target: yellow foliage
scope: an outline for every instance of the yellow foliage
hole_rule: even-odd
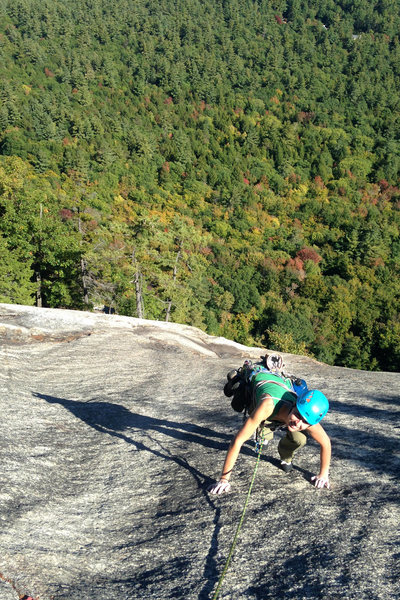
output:
[[[154,219],[154,221],[158,221],[160,224],[164,225],[168,225],[171,221],[174,212],[169,209],[165,209],[161,211],[156,209],[150,209],[149,213],[149,217]]]
[[[240,137],[241,135],[240,131],[232,124],[229,125],[229,130],[231,134],[237,137]]]
[[[277,129],[277,130],[282,128],[282,124],[280,120],[274,115],[270,113],[266,115],[265,115],[263,119],[263,122],[265,126],[269,126],[269,127]],[[265,157],[263,157],[263,161],[267,163],[270,162],[268,161],[270,160]]]
[[[268,215],[267,221],[268,225],[278,228],[281,226],[280,220],[276,217],[274,216]]]
[[[245,247],[244,240],[241,238],[234,237],[230,237],[229,241],[227,245],[232,250],[241,250]]]
[[[222,208],[219,206],[215,205],[213,208],[213,216],[217,219],[222,219],[223,213],[223,208]]]
[[[234,303],[235,299],[233,295],[229,291],[225,291],[220,295],[215,298],[216,305],[220,308],[226,309],[225,310],[225,311],[229,311],[232,307]]]
[[[226,239],[231,232],[231,226],[226,222],[218,221],[215,225],[215,231],[217,235],[222,237]]]
[[[297,203],[303,201],[306,197],[309,190],[309,185],[305,184],[300,184],[298,187],[290,192],[290,198],[297,202]]]
[[[303,342],[297,343],[293,338],[292,333],[282,333],[268,330],[269,339],[269,343],[272,345],[272,349],[282,352],[301,355],[306,356],[312,356],[308,350],[306,344]]]
[[[320,200],[324,202],[329,204],[329,200],[328,197],[329,191],[327,187],[322,187],[324,188],[318,187],[315,188],[316,197]]]

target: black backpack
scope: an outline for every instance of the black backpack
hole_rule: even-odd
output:
[[[261,357],[261,361],[253,365],[252,361],[246,360],[241,368],[229,371],[227,375],[227,382],[224,387],[224,394],[228,397],[232,397],[231,404],[233,410],[240,413],[244,411],[245,416],[248,411],[249,413],[252,406],[253,394],[253,388],[251,384],[252,376],[258,372],[263,371],[267,371],[275,375],[283,376],[292,380],[293,386],[293,391],[297,394],[307,387],[306,382],[292,375],[287,375],[283,373],[284,364],[282,358],[279,354],[272,354],[272,355]]]

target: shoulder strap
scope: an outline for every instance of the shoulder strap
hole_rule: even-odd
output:
[[[272,380],[263,380],[258,382],[254,385],[254,387],[255,389],[265,384],[270,384],[272,383],[281,387],[287,390],[287,391],[295,393],[294,390],[283,382],[279,382]]]

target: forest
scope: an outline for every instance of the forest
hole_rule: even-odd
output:
[[[119,314],[189,324],[247,345],[258,345],[281,351],[308,355],[326,363],[367,370],[400,371],[400,0],[319,0],[202,0],[0,0],[0,302],[85,310],[107,307]]]

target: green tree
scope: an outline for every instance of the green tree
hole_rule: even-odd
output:
[[[30,264],[19,257],[18,250],[10,251],[4,238],[0,234],[0,302],[4,303],[33,305],[36,287],[32,280],[33,271]]]

